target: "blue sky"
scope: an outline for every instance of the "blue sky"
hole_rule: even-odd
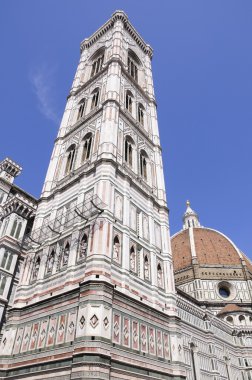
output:
[[[39,196],[62,114],[79,58],[79,43],[91,34],[105,22],[116,9],[124,9],[132,23],[142,36],[154,48],[153,69],[155,90],[158,104],[158,114],[165,173],[168,204],[170,211],[171,232],[175,234],[181,227],[181,217],[185,208],[185,200],[190,199],[193,208],[197,210],[202,224],[219,230],[229,236],[248,256],[252,257],[251,197],[252,193],[252,154],[251,150],[252,136],[252,52],[251,47],[252,25],[252,1],[214,0],[199,1],[161,0],[150,1],[132,0],[123,1],[45,0],[1,0],[0,6],[1,76],[1,97],[0,108],[1,116],[0,159],[9,156],[23,166],[23,173],[17,180],[17,184],[34,195]]]

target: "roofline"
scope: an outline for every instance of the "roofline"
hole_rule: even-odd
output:
[[[207,227],[199,226],[201,227],[191,227],[194,229],[202,229],[209,230],[213,232],[215,232],[219,234],[225,238],[227,239],[237,252],[240,258],[243,259],[243,256],[241,252],[235,244],[223,233],[217,230]],[[173,235],[172,237],[171,235],[171,240],[175,238],[176,236],[185,231],[189,229],[183,229]],[[248,257],[245,254],[246,258]],[[251,260],[249,259],[248,259],[249,261]]]
[[[124,24],[124,28],[128,31],[131,36],[136,42],[141,49],[151,58],[152,58],[153,54],[153,50],[150,45],[145,43],[143,39],[130,22],[129,23],[128,17],[125,12],[121,10],[116,10],[112,15],[110,19],[105,23],[94,33],[88,38],[84,39],[81,43],[80,47],[81,53],[85,48],[89,48],[92,45],[102,36],[110,29],[112,28],[114,24],[117,20],[121,20]]]

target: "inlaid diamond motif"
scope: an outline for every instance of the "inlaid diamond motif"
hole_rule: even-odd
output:
[[[118,336],[119,332],[119,326],[117,320],[114,324],[114,335],[117,336]]]
[[[90,320],[90,323],[93,328],[94,328],[98,325],[99,321],[98,317],[94,314]]]
[[[144,346],[146,343],[146,334],[143,332],[141,336],[141,339]]]
[[[103,321],[105,329],[107,329],[109,325],[109,321],[107,317],[107,315],[104,319],[104,321]]]
[[[72,320],[68,328],[68,330],[71,336],[73,334],[74,330],[74,324]]]
[[[82,317],[81,317],[79,322],[80,326],[80,327],[82,330],[85,325],[85,318],[82,314]]]

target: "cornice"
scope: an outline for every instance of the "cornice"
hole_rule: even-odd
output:
[[[104,24],[93,34],[89,37],[90,38],[85,39],[81,42],[80,49],[81,52],[85,49],[89,48],[91,46],[98,40],[109,30],[113,27],[116,21],[120,21],[123,23],[124,27],[133,39],[146,55],[147,54],[151,59],[153,55],[153,50],[149,44],[146,44],[142,37],[139,34],[130,22],[129,23],[128,16],[122,11],[117,10],[119,11],[114,12],[111,18]]]

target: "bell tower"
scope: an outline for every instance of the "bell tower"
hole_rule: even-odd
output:
[[[49,348],[56,362],[59,351],[64,352],[67,358],[74,358],[75,366],[66,363],[65,373],[79,372],[85,378],[104,379],[103,374],[110,378],[132,378],[132,372],[143,371],[139,379],[145,379],[148,371],[157,371],[183,379],[184,373],[182,368],[183,352],[178,323],[169,233],[168,214],[151,66],[152,50],[132,26],[124,12],[118,10],[97,32],[82,42],[80,59],[50,161],[32,232],[26,236],[27,257],[7,329],[5,352],[10,355],[22,353],[22,359],[32,351],[43,365],[48,360],[43,353]],[[26,323],[27,314],[32,310],[33,317]],[[15,327],[10,323],[15,318]],[[150,358],[146,363],[145,354]]]

